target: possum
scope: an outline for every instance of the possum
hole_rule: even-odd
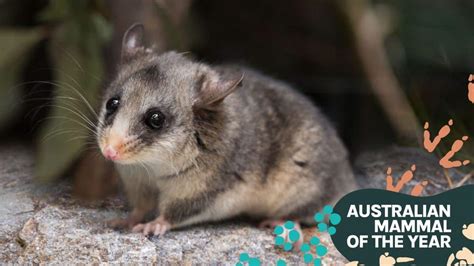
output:
[[[223,220],[238,216],[247,216],[272,226],[290,218],[298,223],[311,223],[314,213],[326,204],[330,204],[356,187],[347,152],[335,130],[318,108],[289,85],[248,68],[232,65],[212,65],[190,59],[186,54],[171,51],[160,54],[144,45],[144,27],[136,23],[124,34],[121,61],[117,75],[105,91],[97,128],[99,146],[103,155],[115,163],[132,209],[128,218],[111,220],[108,224],[115,228],[124,228],[147,235],[162,235],[168,230],[200,223]]]

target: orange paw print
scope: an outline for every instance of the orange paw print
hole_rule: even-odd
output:
[[[428,129],[429,129],[429,123],[425,121],[424,130],[424,135],[423,133],[424,139],[424,145],[425,149],[429,152],[433,152],[443,138],[445,138],[451,131],[451,126],[453,126],[453,121],[451,118],[448,122],[448,124],[443,126],[439,131],[437,136],[431,142],[431,134]]]
[[[423,140],[424,148],[429,152],[433,152],[437,146],[438,146],[442,139],[448,136],[454,123],[451,118],[446,126],[445,124],[438,132],[437,136],[431,141],[431,135],[429,131],[429,124],[427,121],[424,126],[424,142]],[[464,144],[469,138],[468,136],[463,136],[461,140],[456,140],[453,144],[450,151],[449,151],[440,159],[439,164],[447,169],[450,168],[458,167],[466,165],[471,162],[468,160],[461,161],[455,160],[457,161],[451,161],[454,155],[461,150]]]
[[[392,176],[392,170],[390,166],[387,170],[386,185],[386,190],[396,192],[400,192],[406,184],[412,180],[414,176],[414,172],[416,171],[416,165],[412,165],[410,170],[405,171],[405,173],[401,176],[396,185],[394,185],[394,180]],[[423,191],[423,190],[428,183],[429,182],[425,180],[425,181],[420,182],[412,188],[411,193],[409,193],[413,196],[420,196]]]
[[[453,144],[450,151],[440,160],[439,164],[445,168],[449,168],[458,167],[469,164],[470,162],[469,160],[459,161],[460,160],[452,161],[451,162],[451,158],[459,151],[460,151],[463,146],[465,141],[469,140],[468,136],[463,136],[461,140],[456,140]]]
[[[469,80],[468,87],[468,98],[473,104],[474,102],[474,76],[472,73],[469,77],[468,82]]]

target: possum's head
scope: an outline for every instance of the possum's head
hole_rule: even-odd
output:
[[[143,46],[143,25],[134,25],[124,35],[122,51],[122,60],[117,76],[107,89],[100,113],[98,127],[98,142],[103,155],[110,160],[121,164],[154,163],[167,164],[178,167],[175,163],[189,159],[198,153],[200,142],[197,131],[196,118],[197,113],[216,112],[226,97],[237,88],[241,80],[241,75],[232,75],[225,77],[206,65],[201,63],[195,62],[176,52],[169,52],[159,55]]]

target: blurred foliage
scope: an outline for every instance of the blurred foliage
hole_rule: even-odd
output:
[[[397,22],[396,34],[403,46],[405,57],[410,63],[428,66],[432,68],[440,67],[457,68],[455,69],[465,70],[474,65],[474,35],[472,31],[472,25],[474,25],[474,16],[471,15],[474,8],[474,2],[470,1],[445,1],[441,0],[432,1],[392,0],[390,1],[376,1],[380,4],[387,4],[393,12],[396,12]]]
[[[409,97],[421,124],[428,120],[431,125],[431,131],[435,132],[452,118],[455,124],[451,133],[446,140],[441,142],[435,152],[438,158],[443,157],[451,148],[453,141],[467,135],[472,137],[474,125],[472,118],[472,111],[466,99],[467,81],[468,73],[474,72],[474,34],[472,33],[474,1],[437,1],[386,0],[382,1],[375,1],[376,5],[388,7],[393,16],[395,24],[393,32],[387,36],[387,50]],[[474,159],[474,145],[473,141],[468,141],[456,156],[457,159]],[[462,169],[468,171],[474,170],[474,166],[470,165]]]
[[[104,73],[104,65],[103,50],[104,44],[111,38],[111,28],[102,13],[102,1],[96,0],[70,1],[66,0],[50,0],[45,8],[37,16],[39,25],[32,29],[18,29],[0,30],[0,49],[7,52],[0,55],[0,87],[0,106],[2,106],[0,122],[5,120],[15,111],[10,105],[18,105],[20,99],[19,76],[22,70],[23,64],[28,58],[28,53],[40,39],[47,38],[48,52],[52,62],[51,68],[54,74],[54,95],[50,105],[50,114],[43,125],[38,137],[38,143],[36,173],[39,180],[46,181],[52,180],[60,176],[80,154],[89,138],[95,130],[94,124],[96,117],[94,109],[98,103],[98,97]]]
[[[257,4],[251,0],[231,1],[208,0],[195,2],[192,7],[197,21],[191,25],[177,23],[176,16],[157,1],[154,11],[166,34],[154,39],[167,38],[170,46],[185,49],[186,38],[201,39],[191,50],[210,62],[235,61],[250,65],[294,84],[326,109],[340,125],[340,130],[353,150],[373,148],[372,143],[393,142],[392,131],[368,91],[347,25],[332,1],[319,0],[277,1],[261,1]],[[46,45],[53,79],[54,96],[50,103],[48,117],[42,122],[37,142],[37,175],[40,180],[53,180],[69,168],[93,136],[95,117],[94,110],[97,106],[99,93],[104,75],[104,45],[110,40],[112,31],[104,1],[96,0],[4,0],[0,2],[0,105],[0,128],[16,118],[23,95],[25,69],[39,46]],[[385,41],[386,49],[397,76],[410,99],[421,123],[430,120],[435,130],[451,117],[455,119],[457,136],[471,133],[474,129],[471,110],[467,107],[465,96],[467,73],[472,72],[474,61],[474,34],[470,31],[474,21],[474,2],[469,0],[455,1],[436,0],[428,2],[420,0],[366,0],[374,7],[387,33]],[[127,23],[139,19],[145,20],[140,12],[117,12]],[[471,140],[461,152],[460,156],[473,158]],[[451,146],[448,140],[439,153],[443,153]],[[181,28],[186,28],[185,34],[179,34]],[[155,21],[152,14],[146,21]],[[118,2],[108,1],[112,6]],[[454,90],[461,92],[456,97]]]
[[[28,58],[28,53],[43,37],[41,30],[39,28],[25,29],[4,28],[0,30],[0,57],[0,125],[8,122],[9,118],[18,111],[18,104],[21,99],[21,95],[18,84],[25,63]]]
[[[39,16],[45,21],[58,23],[50,41],[50,52],[55,70],[55,82],[57,86],[50,118],[39,135],[42,140],[39,144],[37,167],[37,176],[42,180],[49,180],[58,176],[68,168],[71,162],[79,156],[92,132],[95,131],[94,121],[90,120],[96,118],[94,108],[98,103],[98,99],[102,78],[104,74],[104,65],[102,53],[103,46],[110,37],[111,32],[107,22],[94,8],[93,1],[76,1],[54,0],[46,10]],[[64,130],[53,137],[47,137],[59,130]]]
[[[439,158],[445,155],[451,148],[453,141],[465,135],[472,136],[474,125],[472,118],[472,112],[466,99],[468,73],[474,72],[474,33],[472,33],[474,1],[445,1],[439,0],[427,2],[423,1],[398,0],[382,1],[389,4],[390,9],[396,11],[397,25],[394,35],[401,45],[402,51],[397,51],[397,47],[388,45],[388,49],[394,54],[402,55],[403,58],[393,59],[394,63],[399,62],[395,67],[400,70],[401,78],[404,82],[421,124],[425,121],[430,121],[432,126],[431,130],[435,132],[451,118],[456,122],[449,139],[441,143],[436,151]],[[468,141],[455,158],[474,160],[474,145],[473,141]],[[426,88],[421,87],[426,81],[416,81],[417,76],[430,81],[431,85]],[[467,169],[474,170],[471,164]],[[414,82],[420,83],[413,87]]]

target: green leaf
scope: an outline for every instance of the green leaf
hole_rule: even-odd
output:
[[[38,43],[42,38],[42,32],[39,28],[29,29],[1,28],[0,31],[0,112],[0,125],[1,125],[7,122],[17,110],[20,101],[21,93],[21,87],[18,83],[25,63],[28,58],[28,54],[34,45]]]
[[[67,0],[50,0],[48,6],[44,10],[39,13],[39,19],[42,21],[52,22],[55,21],[62,21],[66,19],[74,18],[78,16],[82,16],[86,15],[89,10],[88,7],[93,5],[94,1],[90,0],[73,1]]]
[[[68,169],[73,161],[78,158],[94,128],[92,123],[95,119],[93,110],[89,110],[98,104],[99,93],[104,70],[102,50],[105,39],[100,36],[99,30],[90,16],[80,20],[66,21],[54,34],[50,49],[55,71],[55,82],[58,86],[55,92],[55,97],[49,120],[42,129],[40,134],[36,174],[40,181],[50,181],[57,178]]]

